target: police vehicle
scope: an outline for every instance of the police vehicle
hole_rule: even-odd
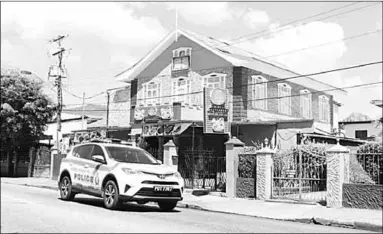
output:
[[[157,202],[161,210],[166,211],[172,211],[176,206],[178,201],[183,199],[184,180],[174,167],[164,165],[146,151],[138,147],[131,146],[121,141],[113,139],[105,139],[101,140],[93,140],[73,147],[62,161],[60,167],[60,171],[58,182],[61,198],[64,200],[73,200],[76,194],[82,193],[103,198],[104,206],[109,209],[116,209],[124,202],[136,202],[139,204],[144,204],[148,202]]]

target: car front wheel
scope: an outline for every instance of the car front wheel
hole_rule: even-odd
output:
[[[162,202],[158,202],[158,204],[162,212],[163,211],[168,212],[173,210],[176,206],[177,205],[177,201],[160,201]]]
[[[72,191],[72,186],[71,181],[69,177],[70,176],[65,176],[61,179],[60,184],[60,193],[61,199],[66,201],[70,201],[74,199],[75,195]]]
[[[120,199],[119,198],[119,193],[118,188],[116,184],[113,180],[109,180],[106,184],[104,188],[104,196],[103,194],[104,205],[107,209],[111,209],[113,210],[118,208],[121,203]]]

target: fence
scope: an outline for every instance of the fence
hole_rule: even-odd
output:
[[[304,151],[301,149],[297,148],[297,151],[289,155],[282,155],[279,157],[274,157],[273,161],[272,178],[272,198],[277,199],[281,199],[302,200],[318,202],[326,200],[326,156]]]
[[[226,182],[226,157],[214,155],[214,150],[192,150],[188,149],[183,151],[179,156],[179,162],[178,166],[179,170],[185,181],[185,188],[200,188],[212,190],[217,190],[224,191]]]
[[[354,157],[355,157],[360,166],[362,167],[365,174],[366,175],[372,180],[370,181],[362,180],[355,180],[351,182],[358,183],[372,183],[382,185],[383,183],[383,157],[382,153],[356,153],[349,156]],[[352,162],[351,159],[350,162]]]

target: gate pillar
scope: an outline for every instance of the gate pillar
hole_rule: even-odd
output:
[[[170,166],[174,166],[178,171],[178,157],[177,153],[176,146],[172,140],[171,140],[165,144],[164,147],[164,153],[163,164]]]
[[[266,138],[265,141],[265,146],[256,153],[257,166],[256,173],[256,198],[260,200],[266,200],[271,198],[272,190],[272,175],[273,171],[272,170],[273,162],[272,157],[275,153],[275,150],[271,149],[268,144],[268,140]]]
[[[244,151],[244,146],[245,144],[235,137],[232,137],[230,140],[225,143],[226,149],[226,193],[227,197],[232,198],[236,196],[236,181],[238,177],[238,154],[245,152]]]
[[[326,206],[332,208],[337,208],[342,207],[343,183],[347,182],[348,178],[349,178],[348,173],[348,164],[347,164],[349,156],[349,149],[345,147],[340,145],[338,140],[338,144],[327,150],[327,159],[326,157],[327,165],[327,181]]]

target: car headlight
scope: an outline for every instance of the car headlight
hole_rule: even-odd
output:
[[[138,174],[142,174],[142,172],[140,171],[135,170],[128,168],[122,168],[122,172],[123,170],[126,174],[131,175]]]
[[[179,179],[182,179],[182,177],[180,173],[179,172],[175,172],[177,173],[174,173],[174,176]]]

